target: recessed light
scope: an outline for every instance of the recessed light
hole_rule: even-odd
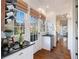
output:
[[[49,8],[49,5],[47,5],[46,8]]]

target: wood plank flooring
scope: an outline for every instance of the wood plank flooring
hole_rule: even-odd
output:
[[[67,48],[65,48],[63,44],[63,40],[60,40],[59,42],[58,40],[57,47],[53,49],[49,52],[49,51],[43,49],[34,54],[34,59],[71,59],[69,51],[68,52]]]

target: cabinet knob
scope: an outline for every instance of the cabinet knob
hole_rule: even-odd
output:
[[[22,55],[24,53],[22,52],[18,55]]]

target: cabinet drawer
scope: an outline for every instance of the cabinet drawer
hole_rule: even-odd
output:
[[[33,45],[31,46],[26,48],[22,50],[11,55],[4,58],[2,59],[17,59],[15,58],[20,59],[26,59],[29,55],[29,57],[33,57]]]
[[[33,45],[31,46],[26,48],[18,52],[18,53],[22,53],[21,52],[26,54],[33,53]]]

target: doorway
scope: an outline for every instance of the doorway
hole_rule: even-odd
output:
[[[64,46],[67,48],[68,47],[67,43],[68,45],[68,27],[67,22],[68,24],[66,14],[62,14],[64,15],[57,15],[56,18],[56,32],[57,40],[60,41],[58,40],[63,39]]]

